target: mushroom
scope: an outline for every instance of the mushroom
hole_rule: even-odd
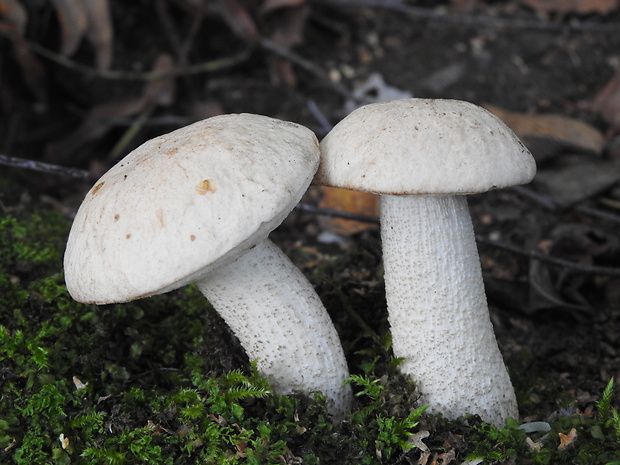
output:
[[[420,402],[430,405],[429,412],[441,412],[448,419],[468,413],[478,414],[486,421],[502,426],[507,417],[517,418],[518,410],[514,391],[495,338],[489,315],[475,239],[465,195],[528,182],[533,178],[536,169],[533,157],[509,128],[496,117],[482,108],[463,101],[427,99],[403,99],[364,106],[353,112],[336,125],[321,142],[321,162],[314,182],[320,185],[360,190],[380,194],[380,214],[387,306],[392,335],[394,356],[404,358],[399,368],[414,380],[421,395]]]
[[[350,388],[342,385],[349,374],[339,338],[327,312],[310,284],[301,272],[268,238],[268,234],[281,223],[306,190],[319,164],[319,147],[314,133],[300,125],[257,115],[241,114],[212,117],[148,141],[128,155],[101,177],[87,194],[75,217],[69,236],[64,259],[65,277],[68,291],[76,301],[99,304],[124,302],[169,291],[194,282],[236,335],[250,358],[257,360],[259,370],[269,378],[275,391],[281,393],[321,391],[326,397],[328,409],[336,419],[341,419],[351,400]]]

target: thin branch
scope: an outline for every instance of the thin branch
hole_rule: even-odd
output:
[[[593,274],[612,276],[620,276],[620,268],[606,267],[591,265],[584,265],[556,257],[551,256],[532,249],[527,250],[497,241],[478,235],[476,235],[476,242],[484,244],[499,249],[507,251],[552,265],[565,268],[575,272]]]
[[[480,15],[469,15],[452,13],[408,5],[399,0],[319,0],[332,6],[345,7],[383,8],[417,18],[426,19],[432,21],[448,22],[456,25],[471,26],[488,26],[500,29],[518,29],[548,31],[554,32],[561,31],[565,32],[569,31],[603,33],[620,32],[620,24],[605,24],[590,22],[572,22],[564,23],[525,19],[509,18],[502,18]]]
[[[174,70],[162,72],[158,71],[135,72],[131,71],[111,70],[102,70],[98,69],[78,63],[64,56],[52,51],[33,42],[28,42],[28,46],[36,53],[60,65],[89,76],[112,80],[129,80],[148,81],[188,75],[195,74],[218,72],[233,67],[246,61],[252,53],[252,50],[245,50],[235,55],[210,61],[184,67],[180,67]]]
[[[112,70],[102,70],[83,65],[33,42],[28,42],[28,46],[36,53],[60,65],[89,76],[112,80],[137,80],[148,81],[195,74],[218,72],[233,67],[246,61],[252,53],[252,49],[245,50],[232,56],[188,66],[183,66],[171,71],[153,71],[139,72]],[[262,36],[258,41],[259,46],[268,52],[290,61],[326,84],[335,91],[350,100],[356,100],[350,91],[344,86],[331,80],[327,74],[310,61]]]
[[[510,189],[522,196],[527,198],[535,202],[540,206],[550,211],[557,212],[559,208],[555,201],[549,197],[538,193],[524,186],[512,186]]]
[[[19,168],[33,170],[52,174],[65,176],[87,180],[97,180],[96,176],[88,171],[75,168],[70,168],[52,164],[15,157],[11,157],[0,154],[0,164]]]
[[[583,205],[579,205],[575,207],[575,210],[581,213],[603,219],[612,222],[620,224],[620,216],[616,214],[606,211],[587,206]]]
[[[525,249],[489,239],[480,235],[476,235],[476,242],[507,251],[555,266],[562,267],[575,272],[593,274],[612,276],[620,276],[620,268],[605,267],[590,265],[584,265],[559,258],[551,256],[535,250],[527,250]],[[296,209],[321,215],[363,222],[378,224],[379,220],[376,216],[363,215],[304,204],[297,204]]]
[[[510,189],[522,196],[528,198],[547,210],[554,212],[559,212],[563,211],[553,199],[545,195],[538,193],[527,187],[523,186],[513,186]],[[599,218],[608,221],[620,224],[620,215],[619,215],[603,210],[584,205],[574,205],[572,209],[583,214]]]
[[[352,100],[357,100],[349,90],[344,86],[331,80],[327,74],[321,69],[308,60],[307,60],[294,52],[279,45],[271,40],[261,36],[258,40],[258,44],[265,50],[291,62],[303,69],[310,74],[324,82],[334,90],[346,98]]]

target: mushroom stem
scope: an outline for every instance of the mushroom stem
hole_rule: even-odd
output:
[[[465,196],[431,195],[405,196],[381,195],[381,231],[385,272],[386,295],[395,356],[405,358],[400,369],[415,381],[421,396],[420,402],[430,405],[430,411],[439,412],[451,419],[469,413],[478,413],[483,420],[504,427],[506,417],[518,418],[518,410],[513,388],[496,341],[489,315],[473,228]]]
[[[350,388],[342,384],[348,376],[348,369],[338,336],[328,313],[310,284],[301,272],[278,247],[268,240],[264,240],[245,253],[233,263],[220,267],[198,282],[198,287],[240,340],[250,359],[258,359],[258,369],[270,380],[275,391],[282,394],[297,392],[309,393],[319,391],[325,395],[328,409],[336,421],[341,420],[350,405],[352,399]]]

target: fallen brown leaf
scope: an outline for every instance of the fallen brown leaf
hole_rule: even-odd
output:
[[[62,34],[61,43],[61,53],[66,56],[70,56],[75,53],[83,38],[87,39],[94,49],[98,69],[107,69],[111,66],[113,51],[112,53],[113,30],[108,0],[50,0],[53,5],[60,22]]]
[[[273,2],[267,2],[263,7],[263,13],[270,13],[276,10],[280,10],[278,15],[270,15],[273,28],[270,38],[274,43],[288,50],[302,41],[303,33],[307,18],[310,12],[310,8],[304,1],[298,0],[294,0],[284,1],[281,0]],[[273,82],[282,82],[291,87],[295,86],[297,81],[293,66],[291,62],[280,58],[271,56],[269,62]]]
[[[604,15],[616,10],[620,4],[618,0],[521,0],[522,3],[537,11],[545,14],[550,13],[569,14],[567,13],[588,14],[596,13]]]
[[[266,12],[277,9],[282,8],[298,7],[306,4],[306,0],[265,0],[262,5],[261,8],[263,12]]]
[[[82,0],[88,21],[88,27],[86,31],[86,37],[93,47],[95,51],[97,66],[100,69],[108,69],[111,65],[113,57],[113,29],[112,22],[108,0]]]
[[[613,129],[617,130],[620,129],[620,68],[606,84],[601,91],[599,91],[590,105],[589,110],[601,116],[604,121],[611,125]]]
[[[540,168],[537,174],[534,183],[540,191],[552,198],[554,203],[561,208],[567,208],[579,202],[599,194],[605,191],[615,184],[620,181],[620,161],[593,159],[589,157],[581,156],[579,157],[568,157],[550,169]]]
[[[244,6],[243,6],[236,0],[217,0],[217,3],[221,16],[231,29],[235,35],[249,42],[255,42],[259,36],[259,33],[254,21]]]
[[[490,105],[484,105],[487,109],[504,121],[517,135],[532,152],[538,162],[552,157],[563,151],[568,151],[590,153],[600,155],[604,149],[605,139],[602,133],[596,128],[582,121],[556,114],[536,115],[512,113]]]
[[[62,138],[51,143],[47,149],[47,157],[55,160],[64,159],[75,153],[78,149],[99,138],[109,131],[116,119],[150,112],[157,106],[166,106],[172,104],[175,88],[173,78],[169,77],[150,81],[145,87],[140,97],[109,102],[93,107],[78,128]],[[163,72],[171,70],[175,65],[170,55],[163,54],[158,57],[152,71]]]
[[[0,0],[0,17],[5,21],[12,25],[16,33],[23,37],[24,32],[28,19],[27,11],[25,9],[17,0]]]
[[[575,428],[572,428],[568,434],[558,433],[558,435],[561,443],[557,446],[559,450],[564,450],[573,445],[577,438],[577,432]]]
[[[61,28],[61,53],[66,56],[72,55],[77,49],[86,31],[88,24],[88,20],[82,0],[50,0],[53,5],[59,20]]]
[[[376,216],[379,214],[378,197],[377,195],[369,193],[329,187],[321,187],[323,195],[320,205],[322,207],[365,215],[372,215]],[[337,218],[324,218],[323,226],[327,229],[338,234],[349,235],[377,226],[367,223]]]
[[[4,35],[12,41],[12,52],[19,66],[24,81],[29,90],[36,96],[39,101],[47,101],[45,81],[45,69],[31,51],[23,35],[28,18],[26,10],[20,4],[14,0],[0,0],[0,35]],[[0,85],[3,85],[2,81],[0,75]]]

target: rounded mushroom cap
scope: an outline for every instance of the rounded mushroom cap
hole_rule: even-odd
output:
[[[248,249],[266,238],[283,220],[299,200],[310,183],[319,163],[318,142],[313,132],[303,126],[258,115],[241,114],[219,116],[204,120],[146,142],[128,155],[106,173],[87,194],[77,213],[69,235],[64,261],[66,283],[70,294],[78,301],[94,303],[122,302],[175,289],[198,279],[221,264],[232,262]]]
[[[412,98],[372,104],[357,109],[336,125],[321,142],[321,162],[314,180],[316,184],[384,194],[406,195],[421,194],[462,194],[483,192],[492,189],[527,183],[535,176],[536,168],[532,155],[511,130],[498,118],[481,107],[464,101]]]

